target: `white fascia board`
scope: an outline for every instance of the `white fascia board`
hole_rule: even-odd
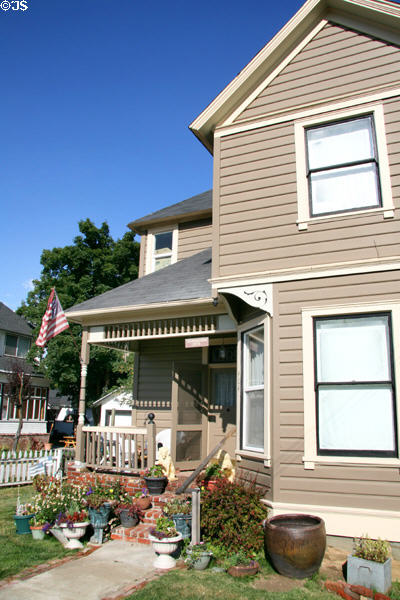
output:
[[[367,19],[392,30],[399,28],[400,6],[381,0],[308,0],[292,18],[225,88],[189,126],[192,131],[208,149],[212,149],[211,135],[216,126],[221,124],[260,83],[266,77],[276,68],[284,57],[295,45],[302,36],[313,27],[330,9],[352,15],[357,18]]]

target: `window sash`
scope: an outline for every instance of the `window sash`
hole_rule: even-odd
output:
[[[264,335],[264,326],[260,326],[242,334],[242,398],[241,441],[242,449],[251,451],[264,452],[264,354],[265,350]]]
[[[314,351],[317,439],[317,455],[392,457],[398,456],[398,446],[396,422],[395,388],[390,313],[366,314],[314,318]],[[353,341],[351,331],[355,332]]]
[[[382,206],[382,201],[379,178],[378,157],[374,124],[372,115],[315,126],[305,129],[307,162],[307,174],[309,193],[310,215],[312,217],[365,209],[377,208]]]

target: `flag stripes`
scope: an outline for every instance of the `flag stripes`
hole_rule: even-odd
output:
[[[41,326],[38,337],[35,343],[40,347],[44,347],[48,341],[69,327],[67,320],[56,293],[55,288],[52,288],[48,302],[46,311],[43,317]]]

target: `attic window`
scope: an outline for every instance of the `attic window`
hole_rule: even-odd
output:
[[[154,235],[154,271],[161,269],[171,264],[172,259],[173,231],[165,232],[158,233]]]

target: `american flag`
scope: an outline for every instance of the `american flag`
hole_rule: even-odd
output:
[[[35,343],[40,347],[44,347],[48,341],[69,327],[68,323],[63,310],[56,293],[55,288],[52,288],[48,302],[46,311],[43,317],[41,326],[38,337]]]

